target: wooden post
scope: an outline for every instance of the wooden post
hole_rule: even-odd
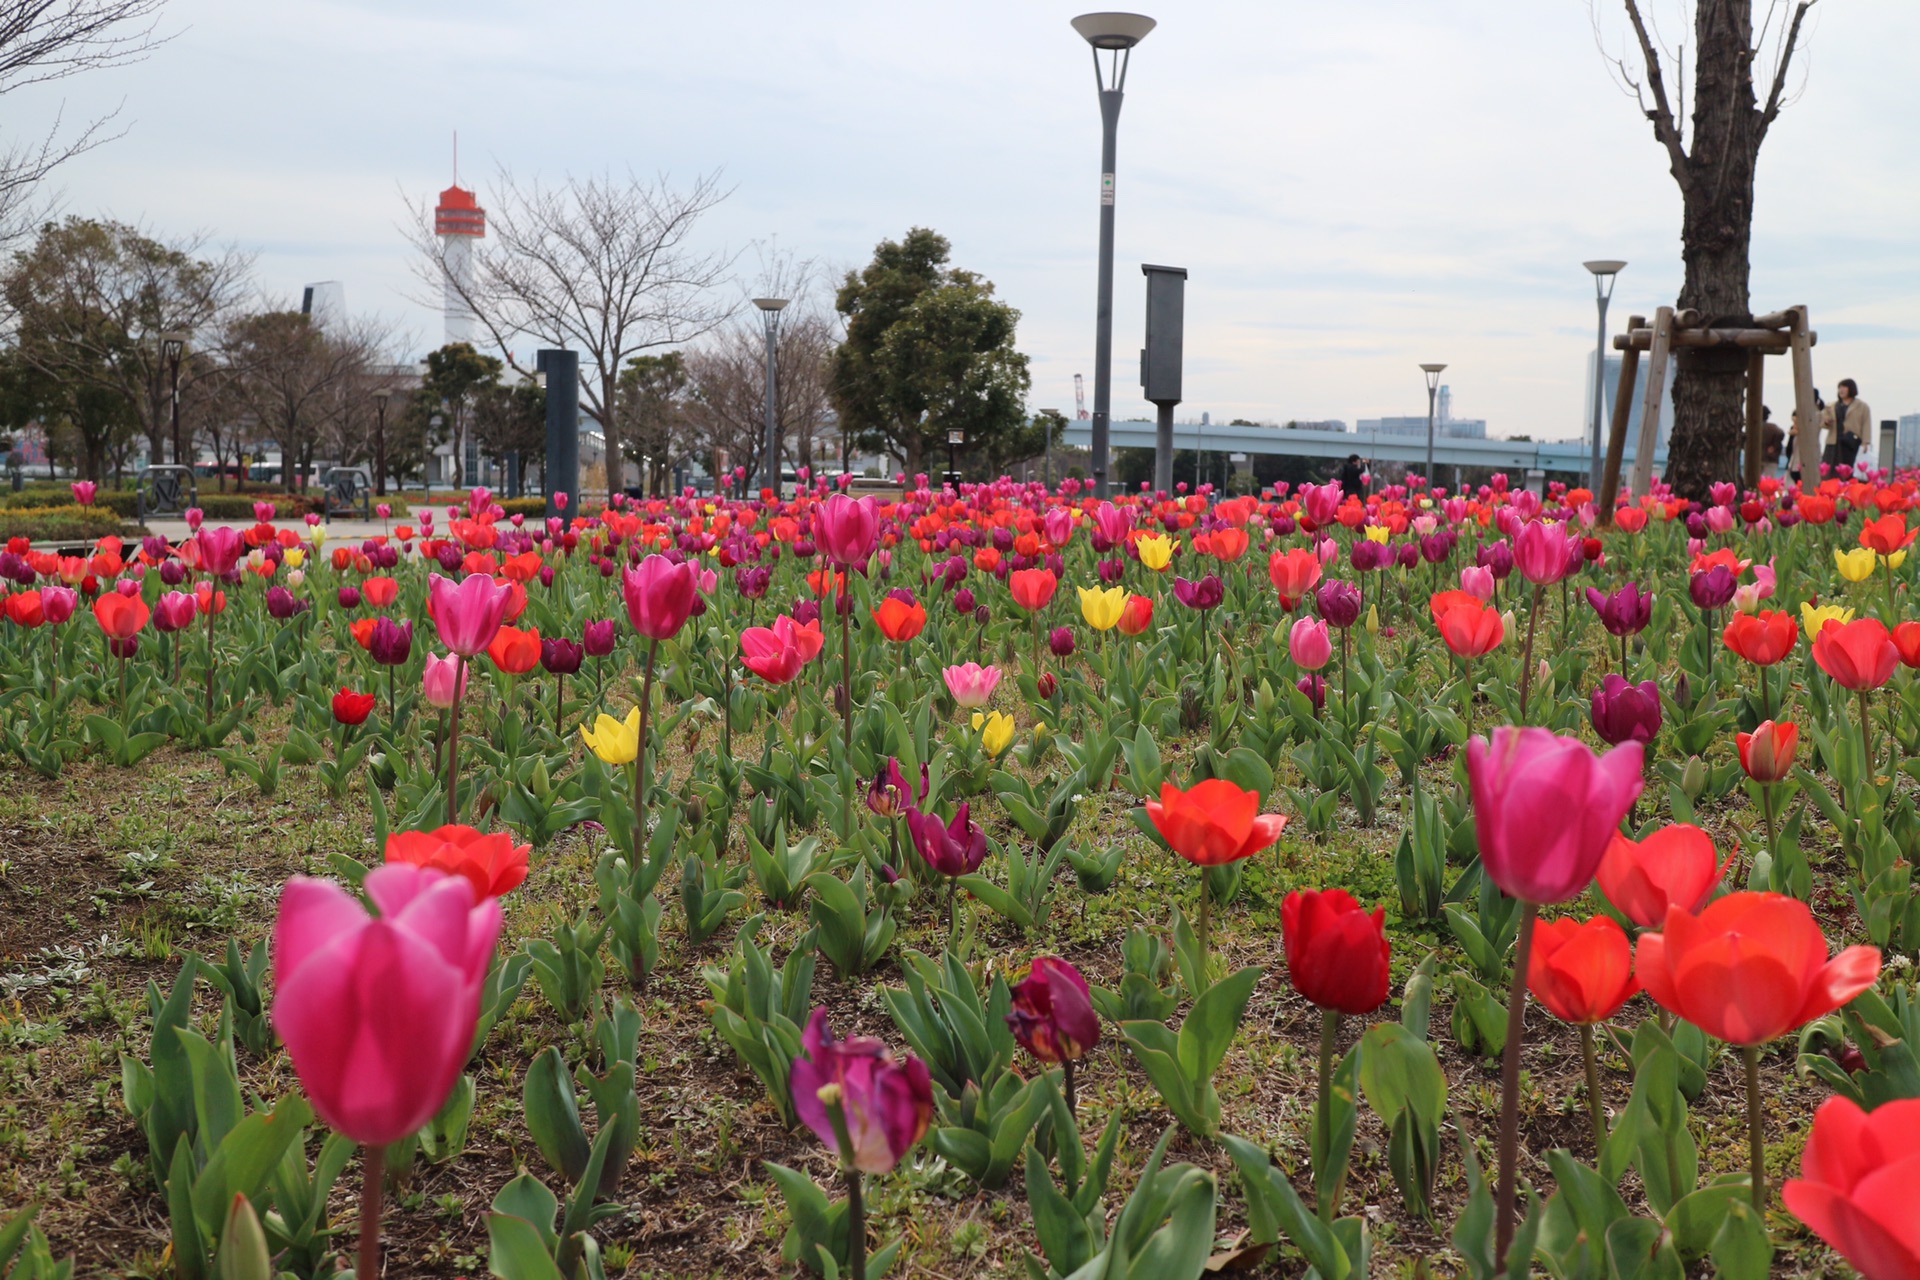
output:
[[[1798,432],[1797,465],[1802,477],[1802,492],[1811,492],[1818,486],[1821,427],[1816,413],[1810,351],[1810,327],[1806,305],[1798,305],[1788,309],[1790,316],[1790,345]]]
[[[1618,495],[1624,448],[1635,390],[1640,351],[1636,347],[1628,346],[1622,352],[1620,377],[1610,427],[1599,498],[1599,517],[1603,525],[1610,524]],[[1632,317],[1632,327],[1638,327],[1641,317]]]
[[[1744,487],[1750,491],[1758,488],[1764,467],[1765,433],[1763,402],[1765,353],[1756,351],[1750,354],[1746,387],[1746,440],[1744,478]]]
[[[1632,477],[1632,491],[1636,498],[1643,497],[1650,491],[1653,465],[1660,422],[1661,409],[1674,326],[1674,308],[1662,305],[1655,314],[1641,426]]]

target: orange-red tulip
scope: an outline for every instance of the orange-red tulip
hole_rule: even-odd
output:
[[[1920,1179],[1920,1098],[1886,1102],[1869,1113],[1846,1097],[1831,1097],[1820,1105],[1802,1155],[1802,1178],[1787,1181],[1782,1194],[1789,1210],[1846,1259],[1867,1280],[1920,1280],[1920,1215],[1915,1212],[1913,1192]]]
[[[1723,637],[1726,647],[1748,662],[1761,666],[1773,665],[1791,654],[1798,639],[1798,626],[1790,612],[1775,610],[1762,610],[1753,614],[1736,613],[1724,628]]]
[[[516,676],[526,674],[539,664],[541,654],[540,637],[537,628],[523,631],[508,625],[502,625],[487,647],[486,653],[500,670]]]
[[[1798,731],[1795,723],[1766,721],[1758,725],[1753,733],[1738,733],[1736,737],[1737,751],[1742,768],[1753,780],[1763,783],[1777,783],[1790,775],[1797,747]]]
[[[920,633],[928,620],[925,606],[916,601],[910,604],[896,596],[888,595],[872,613],[875,623],[888,640],[898,643],[909,641]]]
[[[1846,623],[1829,621],[1813,642],[1813,656],[1823,671],[1844,687],[1856,691],[1872,691],[1885,684],[1899,664],[1899,654],[1885,625],[1876,618],[1864,618]]]
[[[1608,1020],[1641,988],[1633,973],[1632,949],[1623,929],[1612,918],[1598,916],[1584,922],[1563,918],[1536,924],[1528,973],[1528,989],[1558,1020],[1573,1024],[1592,1024]]]
[[[1260,793],[1246,790],[1225,779],[1208,779],[1183,792],[1169,783],[1163,784],[1159,801],[1146,801],[1145,809],[1156,830],[1179,855],[1198,866],[1215,866],[1242,860],[1276,842],[1288,820],[1283,814],[1260,814]]]
[[[1704,907],[1733,856],[1718,861],[1712,837],[1695,825],[1678,823],[1660,829],[1640,842],[1616,833],[1595,877],[1608,902],[1642,929],[1662,926],[1669,906],[1696,913]]]
[[[1505,635],[1503,618],[1495,609],[1465,591],[1451,590],[1437,593],[1431,599],[1430,606],[1441,637],[1455,655],[1467,659],[1480,658],[1500,645]]]

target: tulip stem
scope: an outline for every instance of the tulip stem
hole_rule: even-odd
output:
[[[373,1143],[363,1148],[363,1183],[361,1196],[356,1280],[376,1280],[379,1275],[379,1237],[385,1164],[385,1146]]]
[[[1538,616],[1543,604],[1544,586],[1536,584],[1528,616],[1528,626],[1523,655],[1520,688],[1520,718],[1523,724],[1526,722],[1532,672],[1532,656]]]
[[[843,577],[837,608],[842,624],[843,679],[842,683],[843,757],[848,776],[842,786],[842,816],[841,839],[852,839],[851,812],[853,785],[853,767],[851,753],[851,719],[852,711],[850,570]]]
[[[389,678],[389,730],[390,734],[395,731],[397,720],[396,669],[395,664],[388,664]]]
[[[1200,958],[1200,980],[1205,982],[1210,956],[1210,885],[1207,867],[1203,866],[1198,868],[1200,873],[1199,894],[1198,935]],[[1196,992],[1196,1000],[1200,993]]]
[[[1076,1108],[1075,1061],[1069,1058],[1062,1061],[1064,1076],[1063,1084],[1064,1090],[1064,1099],[1070,1115],[1075,1114]]]
[[[1322,1009],[1322,1017],[1318,1065],[1318,1103],[1315,1114],[1316,1136],[1314,1146],[1319,1158],[1330,1161],[1333,1142],[1331,1109],[1332,1101],[1332,1077],[1336,1040],[1342,1016],[1338,1009]],[[1318,1206],[1323,1220],[1331,1222],[1337,1207],[1339,1187],[1329,1187],[1327,1201]],[[1315,1168],[1316,1182],[1323,1171]]]
[[[214,695],[214,622],[218,600],[217,593],[210,586],[207,604],[207,666],[205,691],[206,703],[206,718],[210,725],[212,720]]]
[[[1760,787],[1765,824],[1767,832],[1767,850],[1770,858],[1776,857],[1776,834],[1771,792],[1771,784],[1761,782]]]
[[[1874,754],[1872,743],[1869,707],[1870,692],[1863,687],[1857,691],[1860,713],[1860,729],[1863,754],[1864,780],[1871,784],[1875,777]]]
[[[659,640],[650,639],[644,670],[635,764],[634,817],[633,845],[634,866],[639,867],[646,838],[646,771],[652,684]]]
[[[848,1193],[847,1225],[848,1259],[844,1274],[856,1280],[866,1280],[866,1241],[865,1212],[860,1170],[855,1163],[854,1147],[842,1098],[836,1096],[826,1103],[828,1117],[836,1138]],[[837,1095],[840,1086],[830,1085],[820,1091],[824,1096],[831,1088]]]
[[[451,705],[451,726],[447,741],[447,820],[449,825],[457,824],[458,819],[457,783],[458,769],[458,748],[460,733],[460,712],[465,683],[464,659],[456,654],[453,659],[457,664],[453,697]]]
[[[1582,1023],[1579,1029],[1586,1080],[1590,1118],[1592,1123],[1597,1153],[1603,1152],[1608,1134],[1598,1068],[1594,1033],[1592,1025]]]
[[[1502,1069],[1502,1100],[1498,1155],[1500,1164],[1496,1198],[1496,1264],[1504,1270],[1515,1230],[1514,1217],[1517,1172],[1518,1104],[1520,1053],[1524,1030],[1524,1012],[1531,947],[1537,911],[1537,905],[1523,901],[1518,929]],[[1536,587],[1536,605],[1541,588]]]
[[[1763,1215],[1768,1200],[1762,1120],[1762,1104],[1759,1076],[1759,1046],[1743,1046],[1741,1052],[1745,1070],[1747,1097],[1747,1121],[1749,1148],[1752,1207]]]

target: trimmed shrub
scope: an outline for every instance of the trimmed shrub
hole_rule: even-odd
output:
[[[36,542],[90,542],[107,535],[123,533],[124,521],[112,510],[97,503],[91,507],[83,507],[70,501],[66,504],[32,507],[11,505],[0,509],[0,542],[16,537],[24,536]]]

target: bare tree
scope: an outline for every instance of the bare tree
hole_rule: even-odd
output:
[[[1683,200],[1682,246],[1685,275],[1677,307],[1698,309],[1710,324],[1738,327],[1752,322],[1749,285],[1755,175],[1759,151],[1769,129],[1792,96],[1788,78],[1808,14],[1818,0],[1767,0],[1759,28],[1754,27],[1754,0],[1680,0],[1680,12],[1691,35],[1692,97],[1690,111],[1684,75],[1687,45],[1668,46],[1655,23],[1651,0],[1622,0],[1632,39],[1631,52],[1607,53],[1609,62],[1652,126]],[[1743,429],[1744,350],[1726,347],[1680,350],[1674,389],[1675,423],[1666,478],[1682,495],[1704,499],[1712,482],[1737,475],[1736,454]],[[1764,103],[1756,93],[1756,69],[1768,86]]]
[[[244,318],[234,326],[231,349],[235,375],[258,432],[279,445],[282,461],[282,481],[290,492],[298,492],[310,475],[322,449],[344,449],[372,418],[371,379],[376,353],[386,345],[386,334],[376,321],[363,320],[322,329],[306,314],[289,310],[270,310]]]
[[[580,350],[583,364],[582,404],[606,436],[609,493],[619,489],[622,470],[618,397],[620,371],[631,356],[695,340],[725,320],[733,308],[715,292],[733,261],[725,251],[696,249],[693,238],[701,216],[726,197],[716,174],[701,177],[681,191],[665,179],[570,178],[558,188],[519,181],[502,169],[488,202],[489,236],[474,246],[465,279],[435,235],[432,211],[421,204],[408,231],[418,251],[418,274],[436,293],[449,287],[465,302],[509,366],[526,378],[534,373],[528,342]]]
[[[155,33],[164,0],[0,0],[0,95],[28,86],[137,61],[164,39]],[[0,244],[8,243],[44,217],[44,203],[36,199],[38,186],[59,164],[120,135],[109,128],[117,111],[88,122],[75,133],[67,133],[59,117],[43,137],[15,141],[0,150]]]

